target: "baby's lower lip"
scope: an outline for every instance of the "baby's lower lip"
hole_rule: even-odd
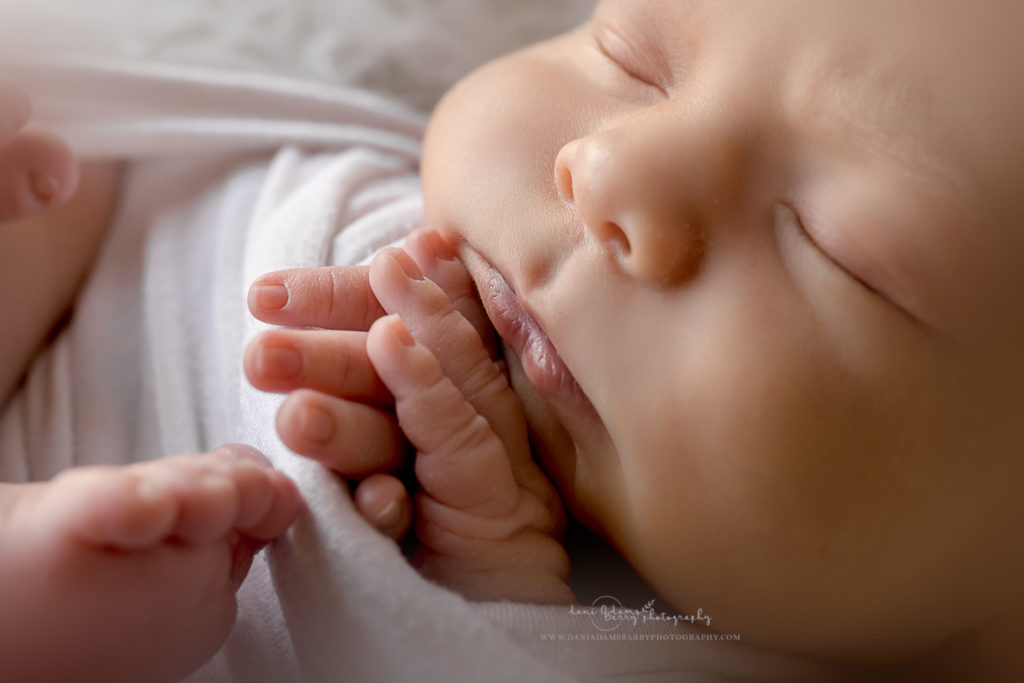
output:
[[[483,305],[498,334],[519,358],[527,378],[545,400],[561,403],[581,403],[589,406],[590,402],[561,358],[547,334],[532,315],[527,312],[515,291],[500,272],[480,255],[473,252],[477,274],[476,280]]]

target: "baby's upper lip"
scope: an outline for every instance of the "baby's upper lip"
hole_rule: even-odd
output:
[[[484,256],[468,245],[462,245],[463,259],[477,284],[484,307],[499,336],[509,345],[520,360],[529,380],[543,397],[549,400],[578,402],[590,405],[589,401],[555,347],[547,333],[543,321],[532,308],[527,300],[520,296],[513,283],[493,264]]]
[[[535,331],[547,338],[546,331],[529,305],[520,295],[511,278],[507,276],[489,260],[470,246],[464,245],[464,258],[475,281],[485,309],[499,336],[511,345],[518,356],[525,351],[524,333]]]

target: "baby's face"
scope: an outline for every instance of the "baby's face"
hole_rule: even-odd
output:
[[[423,170],[429,223],[456,237],[509,356],[514,385],[525,403],[539,457],[575,515],[607,537],[648,581],[679,609],[703,607],[719,627],[753,640],[820,654],[904,653],[931,645],[1004,609],[1023,569],[1022,524],[1024,342],[1024,242],[1020,209],[1022,12],[1015,3],[974,11],[967,2],[800,0],[605,0],[589,25],[486,66],[460,83],[440,105],[429,132]]]

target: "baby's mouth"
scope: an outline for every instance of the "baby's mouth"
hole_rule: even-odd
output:
[[[464,259],[475,279],[483,306],[496,331],[510,351],[516,355],[521,363],[526,377],[542,398],[556,404],[571,406],[586,406],[589,411],[593,410],[589,400],[562,359],[549,337],[533,315],[528,312],[516,292],[499,270],[469,246],[464,244]]]

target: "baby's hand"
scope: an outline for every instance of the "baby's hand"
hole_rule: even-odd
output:
[[[370,269],[371,288],[384,309],[393,314],[377,320],[370,330],[366,346],[371,362],[395,398],[397,419],[403,432],[416,449],[415,472],[420,489],[415,498],[415,529],[420,545],[411,559],[426,576],[474,600],[506,599],[539,603],[568,603],[574,598],[566,583],[570,569],[566,551],[556,539],[564,532],[564,514],[555,490],[532,459],[522,406],[472,324],[455,309],[445,290],[424,275],[412,258],[402,250],[390,249],[378,255]]]
[[[417,263],[398,251],[384,252],[371,267],[292,270],[262,277],[250,291],[250,308],[258,318],[276,324],[324,328],[319,330],[275,330],[258,336],[246,352],[245,371],[255,386],[266,390],[292,392],[278,416],[278,430],[286,444],[296,452],[316,459],[358,483],[354,497],[359,512],[383,532],[401,540],[409,526],[413,507],[403,483],[395,476],[407,457],[406,436],[419,453],[414,468],[421,490],[416,500],[417,533],[421,542],[412,559],[425,574],[476,599],[511,599],[539,602],[568,602],[572,596],[564,581],[569,566],[564,551],[555,539],[564,531],[564,511],[554,489],[531,458],[520,405],[494,359],[498,346],[468,274],[445,241],[432,231],[420,230],[411,235],[405,246]],[[386,313],[400,313],[419,344],[407,348],[395,340],[406,328]],[[431,280],[413,280],[404,275],[403,265],[422,277],[421,267]],[[437,410],[436,400],[444,400],[444,412]]]
[[[358,512],[383,533],[401,541],[411,525],[412,505],[403,482],[395,475],[404,468],[410,448],[397,425],[393,396],[377,375],[366,353],[367,331],[375,321],[386,314],[369,287],[368,267],[326,267],[297,269],[267,274],[255,281],[249,293],[249,308],[255,317],[271,324],[308,329],[275,329],[256,336],[245,352],[244,367],[248,379],[258,389],[289,394],[277,416],[278,433],[291,450],[316,460],[357,484],[353,496]],[[497,355],[497,344],[491,326],[475,294],[475,286],[464,267],[455,259],[437,259],[435,245],[450,250],[434,231],[423,229],[412,232],[404,247],[447,293],[456,309],[474,326],[493,358]]]
[[[78,167],[67,145],[55,135],[29,125],[32,104],[24,90],[0,80],[0,224],[28,217],[67,200],[74,192],[78,183]]]

